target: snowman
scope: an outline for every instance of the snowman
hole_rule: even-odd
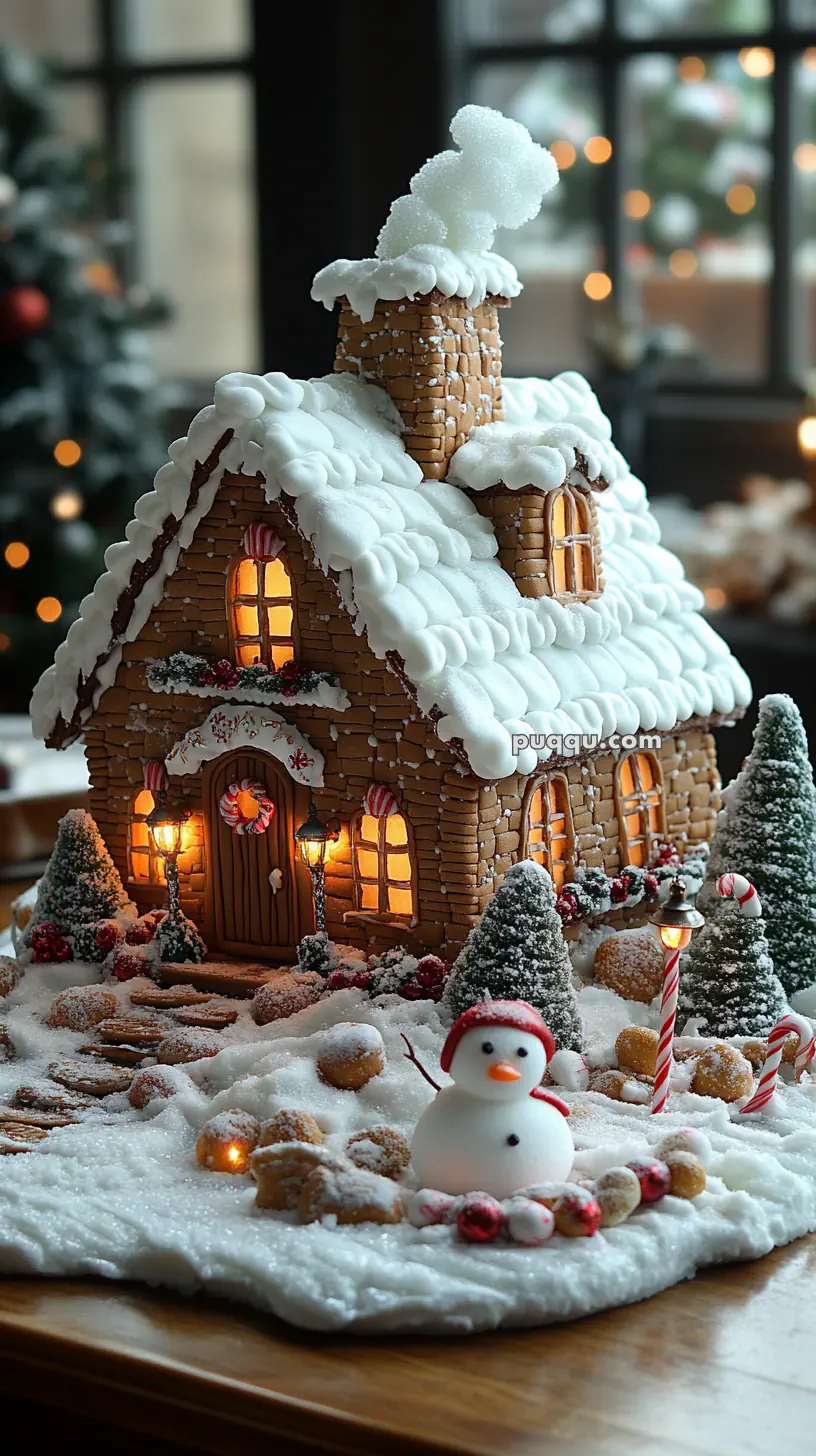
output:
[[[455,1195],[479,1190],[501,1199],[537,1183],[567,1180],[573,1163],[574,1144],[566,1120],[569,1107],[540,1084],[555,1047],[553,1036],[537,1010],[524,1001],[491,1001],[474,1006],[457,1018],[446,1040],[441,1057],[441,1069],[451,1075],[454,1084],[441,1090],[416,1124],[410,1158],[421,1185]]]

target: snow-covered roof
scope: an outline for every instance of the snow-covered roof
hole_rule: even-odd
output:
[[[427,481],[402,445],[400,419],[384,390],[347,374],[302,383],[278,374],[227,374],[216,386],[214,404],[197,415],[186,438],[175,442],[151,492],[139,501],[125,542],[106,552],[106,570],[34,693],[32,708],[36,734],[62,741],[75,735],[116,673],[123,641],[137,637],[203,515],[209,510],[224,469],[263,473],[269,502],[283,493],[293,502],[297,524],[323,569],[336,572],[342,600],[376,656],[398,655],[423,711],[438,710],[437,733],[443,741],[460,740],[473,771],[488,780],[533,770],[548,751],[513,750],[512,734],[608,735],[671,729],[688,718],[731,714],[750,702],[749,680],[720,637],[700,614],[702,595],[686,581],[679,561],[662,547],[643,487],[609,444],[610,428],[587,382],[573,372],[549,381],[503,381],[507,425],[481,427],[453,458],[451,476],[466,476],[489,457],[495,466],[497,438],[513,459],[522,454],[517,433],[547,440],[563,461],[553,474],[565,477],[579,439],[614,477],[597,502],[606,583],[599,598],[578,604],[522,597],[496,558],[498,546],[492,527],[463,489],[449,481]],[[193,494],[197,463],[216,458],[217,466]],[[181,521],[180,531],[158,556],[156,543],[166,539],[169,516]],[[123,627],[122,603],[130,590],[133,611]],[[136,592],[147,561],[157,566]]]

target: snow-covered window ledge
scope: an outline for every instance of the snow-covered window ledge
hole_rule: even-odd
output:
[[[356,925],[367,927],[393,928],[398,931],[402,931],[416,927],[418,923],[417,919],[411,916],[360,910],[345,911],[342,918],[345,924]]]
[[[341,712],[350,707],[350,701],[336,674],[314,670],[294,662],[287,662],[280,668],[270,668],[260,662],[239,668],[227,659],[214,662],[202,655],[177,652],[164,659],[154,659],[147,662],[146,681],[151,691],[188,694],[203,698],[217,698],[262,706],[288,705],[325,707]]]

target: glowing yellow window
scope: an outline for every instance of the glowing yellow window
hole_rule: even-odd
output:
[[[577,486],[567,485],[550,493],[547,499],[546,520],[548,579],[551,595],[558,597],[573,597],[581,599],[597,595],[599,588],[599,547],[597,542],[593,504],[588,494]]]
[[[164,862],[156,852],[146,821],[154,806],[154,795],[146,788],[136,794],[132,806],[128,829],[128,859],[131,880],[147,884],[165,884]]]
[[[661,774],[657,759],[650,753],[626,754],[620,761],[617,774],[618,808],[622,842],[622,857],[625,863],[645,867],[650,861],[654,844],[665,836],[665,817]]]
[[[356,909],[386,915],[414,918],[415,899],[412,864],[407,822],[401,814],[378,817],[363,814],[353,825],[353,863]]]
[[[280,556],[269,563],[246,556],[240,558],[233,568],[230,586],[230,615],[236,665],[249,666],[259,662],[269,667],[279,668],[294,657],[292,585],[288,571]]]
[[[564,775],[554,774],[536,787],[529,801],[527,815],[526,844],[527,855],[548,870],[557,890],[562,887],[573,865],[574,853],[574,838],[568,781]]]

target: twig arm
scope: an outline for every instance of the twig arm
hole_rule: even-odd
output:
[[[405,1058],[413,1063],[427,1082],[438,1092],[441,1090],[440,1084],[437,1083],[427,1071],[419,1060],[410,1042],[405,1033],[401,1033],[402,1038],[408,1048],[407,1052],[403,1054]]]

